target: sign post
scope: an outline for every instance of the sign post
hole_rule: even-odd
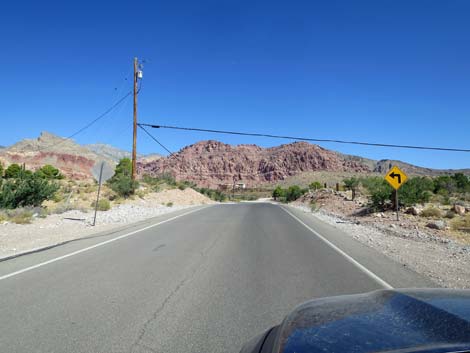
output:
[[[397,222],[399,219],[399,215],[398,210],[399,212],[398,195],[398,189],[405,183],[407,179],[407,175],[396,166],[393,166],[387,173],[385,177],[385,180],[394,188],[396,213],[397,217]]]
[[[95,211],[94,215],[93,224],[91,225],[95,226],[96,222],[97,213],[100,194],[100,193],[102,182],[104,182],[111,178],[114,174],[114,168],[108,164],[104,161],[98,161],[93,167],[91,171],[93,176],[98,182],[98,189],[96,202],[95,207]]]

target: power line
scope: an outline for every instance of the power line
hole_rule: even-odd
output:
[[[59,145],[72,138],[90,127],[98,121],[103,118],[123,102],[124,102],[126,98],[130,96],[133,92],[129,91],[127,94],[122,97],[104,112],[96,118],[91,121],[81,128],[69,136],[63,139],[59,142],[55,144],[50,145],[43,148],[38,148],[39,152]]]
[[[166,147],[152,135],[141,125],[143,124],[138,124],[139,127],[152,139],[157,143],[171,155],[169,156],[174,156],[174,154]]]
[[[379,147],[398,148],[408,149],[431,150],[454,152],[470,152],[470,149],[447,148],[443,147],[416,146],[410,145],[387,144],[355,141],[350,141],[331,139],[323,139],[300,137],[276,135],[260,133],[250,133],[235,131],[216,130],[210,129],[195,128],[148,124],[139,124],[140,127],[145,126],[153,128],[161,128],[178,130],[193,131],[205,132],[223,134],[236,135],[249,136],[273,138],[313,142],[327,142],[343,144],[349,144],[369,146]]]

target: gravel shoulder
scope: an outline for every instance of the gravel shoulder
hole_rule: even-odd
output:
[[[360,242],[372,248],[397,262],[430,279],[441,287],[465,289],[470,287],[470,246],[420,231],[409,232],[411,231],[396,224],[392,227],[381,220],[371,223],[363,223],[345,215],[339,215],[324,209],[320,209],[312,212],[309,206],[299,203],[294,203],[290,206],[300,209],[341,230]]]

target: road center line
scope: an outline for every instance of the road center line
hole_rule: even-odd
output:
[[[353,258],[338,247],[316,231],[309,226],[291,212],[284,207],[280,206],[280,208],[286,212],[292,217],[309,230],[315,235],[332,248],[347,259],[350,262],[367,275],[373,279],[382,286],[386,289],[393,289],[393,287],[388,283],[375,274],[375,273],[368,269]]]
[[[96,244],[73,252],[59,257],[54,258],[26,268],[4,275],[0,277],[0,281],[35,269],[73,256],[116,241],[157,226],[201,210],[207,207],[202,207],[170,218],[165,220],[146,227],[142,228],[136,230],[105,241]]]

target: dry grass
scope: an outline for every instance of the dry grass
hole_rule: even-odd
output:
[[[441,212],[438,208],[433,207],[429,207],[421,211],[420,215],[421,217],[432,218],[440,218],[442,217],[442,213]]]

